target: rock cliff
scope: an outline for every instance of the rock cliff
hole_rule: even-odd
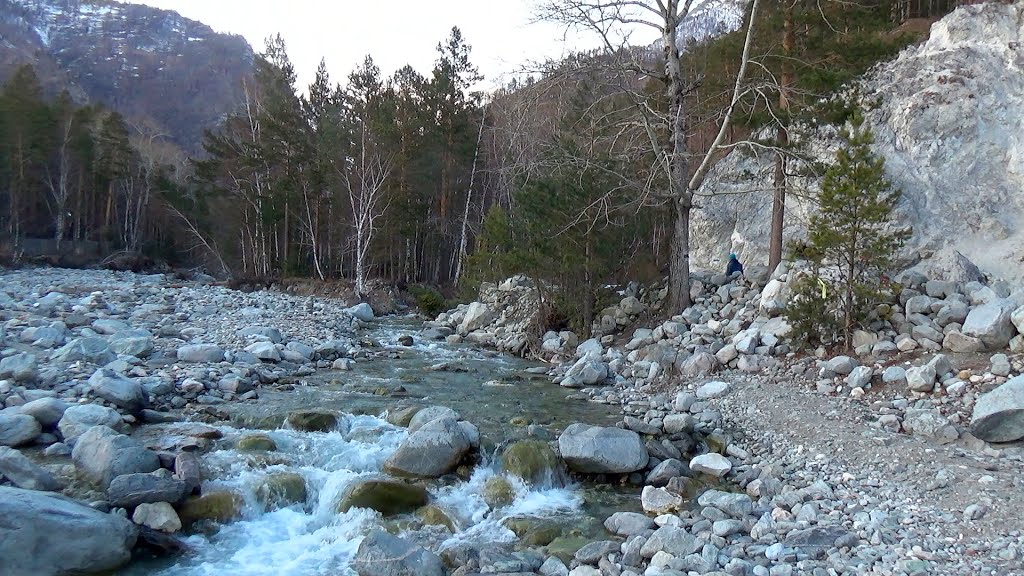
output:
[[[1016,281],[1024,276],[1024,130],[1024,3],[1010,5],[993,3],[963,6],[933,25],[928,41],[905,49],[895,60],[878,66],[861,81],[860,90],[869,106],[865,123],[875,133],[875,151],[885,158],[888,178],[904,192],[899,210],[900,222],[912,226],[915,233],[906,247],[907,257],[928,261],[951,248],[964,254],[988,274]],[[770,227],[773,156],[736,151],[717,165],[702,188],[692,227],[692,256],[694,265],[720,267],[731,246],[748,263],[766,262]],[[803,235],[811,205],[792,193],[787,204],[786,240]],[[832,161],[838,142],[835,129],[819,129],[806,144],[811,155],[818,161]],[[817,180],[794,181],[794,188],[815,189]],[[942,265],[928,268],[929,276],[940,277]]]

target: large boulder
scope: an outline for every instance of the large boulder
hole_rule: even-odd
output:
[[[116,410],[96,404],[84,404],[67,407],[57,425],[58,429],[66,442],[72,442],[91,428],[95,426],[103,426],[116,429],[120,429],[123,425],[123,420],[121,416]]]
[[[131,522],[119,515],[102,513],[87,506],[59,496],[16,488],[0,487],[0,540],[3,552],[0,556],[0,574],[15,576],[25,575],[52,576],[103,573],[115,570],[129,561],[138,535],[137,530]]]
[[[469,334],[469,333],[484,327],[491,323],[495,317],[495,313],[488,308],[486,304],[479,302],[472,302],[467,308],[462,321],[458,327],[458,332],[463,335]]]
[[[975,405],[970,426],[971,433],[978,438],[991,442],[1010,442],[1024,438],[1024,376],[1018,376],[979,398]]]
[[[34,417],[24,414],[20,414],[0,413],[0,446],[6,446],[13,447],[25,445],[31,443],[38,437],[41,432],[41,425]]]
[[[345,310],[356,319],[365,322],[370,322],[374,320],[375,316],[372,307],[366,303],[360,303]]]
[[[339,422],[336,414],[329,412],[317,410],[302,410],[289,413],[286,419],[287,423],[293,428],[300,431],[313,432],[330,432],[337,429]]]
[[[996,349],[1005,348],[1009,342],[1016,334],[1016,329],[1011,319],[1015,306],[1009,300],[997,300],[977,307],[971,310],[967,317],[961,330],[964,335],[980,339],[988,349]]]
[[[153,338],[146,336],[120,336],[112,339],[109,345],[114,352],[121,355],[131,356],[139,358],[146,358],[153,352],[154,348]]]
[[[413,414],[407,426],[410,433],[416,432],[426,424],[434,420],[442,418],[450,418],[456,420],[460,420],[460,415],[452,409],[444,406],[431,406],[421,409]]]
[[[88,382],[93,393],[119,407],[133,413],[138,413],[147,406],[147,396],[139,380],[128,378],[108,368],[100,368],[90,377]]]
[[[444,576],[445,572],[441,559],[431,552],[412,543],[379,530],[374,530],[361,541],[353,561],[353,566],[358,576]]]
[[[126,474],[145,473],[153,472],[161,467],[158,456],[133,439],[105,426],[97,426],[90,429],[78,438],[72,453],[73,463],[84,478],[106,490],[115,478]]]
[[[438,477],[451,471],[471,449],[471,444],[463,429],[454,418],[446,417],[430,421],[408,436],[399,447],[384,463],[384,470],[390,474],[398,476],[426,478]]]
[[[429,497],[425,488],[421,486],[397,481],[375,479],[360,482],[349,488],[338,505],[338,512],[345,512],[352,508],[365,508],[374,510],[381,513],[385,517],[412,512],[427,504]]]
[[[575,423],[566,428],[559,437],[558,445],[562,458],[571,469],[578,472],[596,474],[607,473],[618,474],[634,472],[645,468],[650,457],[643,441],[636,432],[618,428],[605,428],[579,423]]]

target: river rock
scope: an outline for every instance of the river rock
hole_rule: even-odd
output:
[[[68,407],[64,412],[57,426],[65,441],[70,443],[94,426],[105,426],[110,428],[119,429],[123,426],[123,419],[117,411],[107,407],[96,404],[82,404]]]
[[[366,480],[355,484],[347,490],[338,505],[338,512],[345,512],[352,508],[365,508],[375,510],[385,517],[401,514],[410,513],[427,504],[429,497],[427,491],[423,486],[388,480]]]
[[[604,523],[605,528],[610,532],[617,535],[626,537],[638,534],[642,534],[650,530],[655,529],[656,525],[653,519],[643,514],[632,512],[616,512],[607,518]]]
[[[663,552],[679,558],[683,558],[700,550],[704,544],[688,532],[685,528],[671,525],[666,525],[657,529],[647,540],[641,548],[640,553],[643,558],[653,558],[658,552]]]
[[[973,412],[970,427],[971,433],[978,438],[990,442],[1010,442],[1024,438],[1024,376],[1018,376],[977,399]]]
[[[524,440],[515,442],[507,446],[501,456],[501,463],[503,471],[520,478],[530,484],[537,486],[562,486],[565,480],[561,462],[558,456],[548,443],[536,440]]]
[[[253,355],[260,360],[266,362],[280,362],[282,358],[280,352],[277,348],[276,345],[270,342],[256,342],[246,347],[245,351]]]
[[[333,413],[319,410],[301,410],[289,413],[286,419],[287,423],[296,430],[310,432],[330,432],[336,430],[339,424],[337,416]]]
[[[0,378],[11,378],[18,382],[29,382],[38,379],[38,369],[37,360],[34,354],[21,353],[0,359]]]
[[[384,462],[384,471],[397,476],[429,478],[440,476],[452,470],[470,450],[471,445],[457,421],[449,417],[445,417],[430,421],[408,436],[394,453]]]
[[[997,349],[1006,347],[1009,342],[1016,334],[1016,329],[1013,324],[1011,318],[1014,307],[1010,301],[1004,300],[997,300],[976,307],[970,311],[961,330],[964,335],[980,339],[988,349]]]
[[[45,397],[34,400],[23,405],[20,408],[21,413],[33,416],[40,424],[45,429],[51,429],[59,423],[69,406],[67,403],[59,399],[51,397]]]
[[[841,375],[849,375],[859,364],[856,360],[848,356],[837,356],[827,362],[827,368],[836,374]]]
[[[717,477],[725,476],[732,468],[731,462],[723,456],[717,453],[707,453],[695,457],[690,461],[689,466],[691,470],[698,473],[702,473]]]
[[[444,576],[445,572],[441,559],[430,551],[381,530],[373,530],[361,541],[353,561],[353,567],[359,576]]]
[[[108,500],[112,505],[127,508],[134,508],[140,504],[161,502],[176,503],[184,497],[186,488],[185,484],[182,480],[168,476],[145,473],[131,473],[117,476],[113,478],[107,490]]]
[[[850,374],[847,377],[847,383],[850,388],[863,388],[869,384],[873,375],[873,371],[871,367],[865,366],[858,366],[852,370]]]
[[[187,498],[178,509],[178,513],[183,526],[190,526],[195,523],[205,521],[224,523],[240,518],[244,500],[238,495],[231,492],[222,491],[206,493],[201,496]]]
[[[649,457],[646,447],[637,432],[615,428],[605,428],[576,423],[566,428],[559,437],[558,445],[562,458],[570,468],[578,472],[595,474],[608,473],[617,474],[628,473],[643,469],[647,465]]]
[[[741,519],[753,512],[753,501],[748,494],[727,492],[716,490],[708,490],[698,497],[698,504],[705,507],[713,507],[725,513],[734,518]]]
[[[56,361],[67,362],[85,361],[98,365],[105,365],[115,360],[116,356],[105,339],[96,337],[76,338],[53,353],[51,359]]]
[[[0,446],[16,447],[28,444],[32,442],[38,437],[42,430],[40,423],[34,417],[24,414],[18,414],[4,413],[0,412]]]
[[[959,437],[959,432],[943,415],[936,410],[930,409],[919,409],[911,408],[906,411],[903,422],[903,428],[907,433],[932,439],[941,444],[946,444],[956,441]]]
[[[108,488],[114,479],[125,474],[146,473],[160,469],[160,461],[155,453],[146,449],[136,441],[105,426],[94,426],[78,438],[72,452],[72,458],[76,468],[86,479],[104,489]]]
[[[277,472],[265,476],[260,482],[255,492],[258,501],[263,505],[266,510],[274,510],[289,506],[305,504],[308,496],[308,491],[304,477],[298,473],[290,472]]]
[[[0,530],[3,552],[0,556],[0,574],[15,576],[39,576],[104,573],[115,570],[128,562],[138,534],[134,525],[122,516],[103,513],[64,497],[16,488],[0,487],[0,516],[4,525]]]
[[[154,344],[151,337],[141,336],[127,336],[125,337],[116,337],[109,342],[110,348],[117,354],[142,358],[148,357],[154,351]]]
[[[148,405],[145,392],[141,384],[138,380],[127,378],[108,368],[99,368],[88,380],[92,392],[98,396],[132,413],[137,413]]]
[[[487,305],[480,302],[472,302],[467,308],[462,321],[458,327],[458,334],[465,335],[484,327],[491,323],[495,317],[495,313],[487,307]]]
[[[641,496],[641,503],[645,512],[656,515],[668,514],[678,510],[683,505],[683,500],[681,496],[662,488],[651,486],[645,486],[642,491]]]
[[[931,365],[925,365],[920,367],[913,367],[906,371],[906,379],[908,387],[911,391],[928,393],[933,390],[936,380],[936,369]]]
[[[256,433],[258,434],[248,434],[239,439],[236,445],[236,450],[245,452],[272,452],[277,450],[277,446],[272,438],[265,434]]]
[[[372,307],[366,303],[360,303],[345,310],[355,318],[364,322],[372,322],[375,318],[375,317]]]
[[[182,524],[178,514],[170,504],[166,502],[157,502],[155,503],[144,503],[139,505],[135,510],[132,517],[133,522],[141,526],[145,526],[162,532],[173,533],[181,530]]]
[[[265,338],[275,344],[283,342],[284,339],[282,334],[279,329],[271,327],[259,326],[251,326],[236,331],[236,336],[243,338],[247,338],[253,336],[257,336]]]
[[[197,363],[215,363],[223,361],[225,357],[225,351],[220,347],[213,344],[192,344],[179,347],[177,351],[177,359],[182,362]]]
[[[181,452],[175,457],[174,464],[174,471],[176,476],[186,483],[186,493],[191,494],[197,492],[201,484],[202,478],[201,464],[199,458],[194,454],[190,452]]]
[[[646,483],[652,486],[661,487],[668,485],[673,478],[690,475],[690,471],[684,463],[674,458],[668,458],[657,465],[648,475],[646,479]]]
[[[0,445],[0,473],[17,487],[29,490],[54,491],[61,489],[61,483],[47,470],[36,464],[17,450]]]
[[[719,381],[713,381],[705,384],[698,388],[695,393],[696,397],[703,400],[710,399],[719,398],[726,395],[730,390],[730,384]]]
[[[679,373],[686,377],[695,378],[708,375],[715,371],[719,366],[717,358],[711,353],[704,351],[698,351],[681,361],[678,366]]]
[[[412,416],[409,422],[408,427],[410,433],[415,432],[431,421],[443,418],[450,418],[456,420],[460,419],[459,414],[450,408],[442,406],[430,406],[419,410]]]

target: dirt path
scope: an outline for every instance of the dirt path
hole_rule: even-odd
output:
[[[1024,451],[1018,446],[994,449],[977,440],[942,445],[924,438],[885,430],[877,426],[879,397],[862,400],[819,394],[804,385],[788,381],[774,382],[766,377],[737,376],[721,378],[734,384],[733,392],[717,401],[727,422],[736,428],[737,443],[749,450],[758,466],[778,466],[789,476],[806,476],[809,484],[821,478],[836,488],[836,498],[846,502],[848,511],[882,509],[894,517],[901,551],[909,558],[929,561],[929,574],[1024,574],[1024,560],[1019,556],[1024,548]],[[985,510],[980,519],[969,518],[974,509],[965,513],[972,504]]]

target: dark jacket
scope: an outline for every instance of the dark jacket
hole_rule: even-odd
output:
[[[726,274],[730,277],[737,272],[741,274],[743,273],[743,267],[741,263],[735,258],[731,258],[728,263]]]

